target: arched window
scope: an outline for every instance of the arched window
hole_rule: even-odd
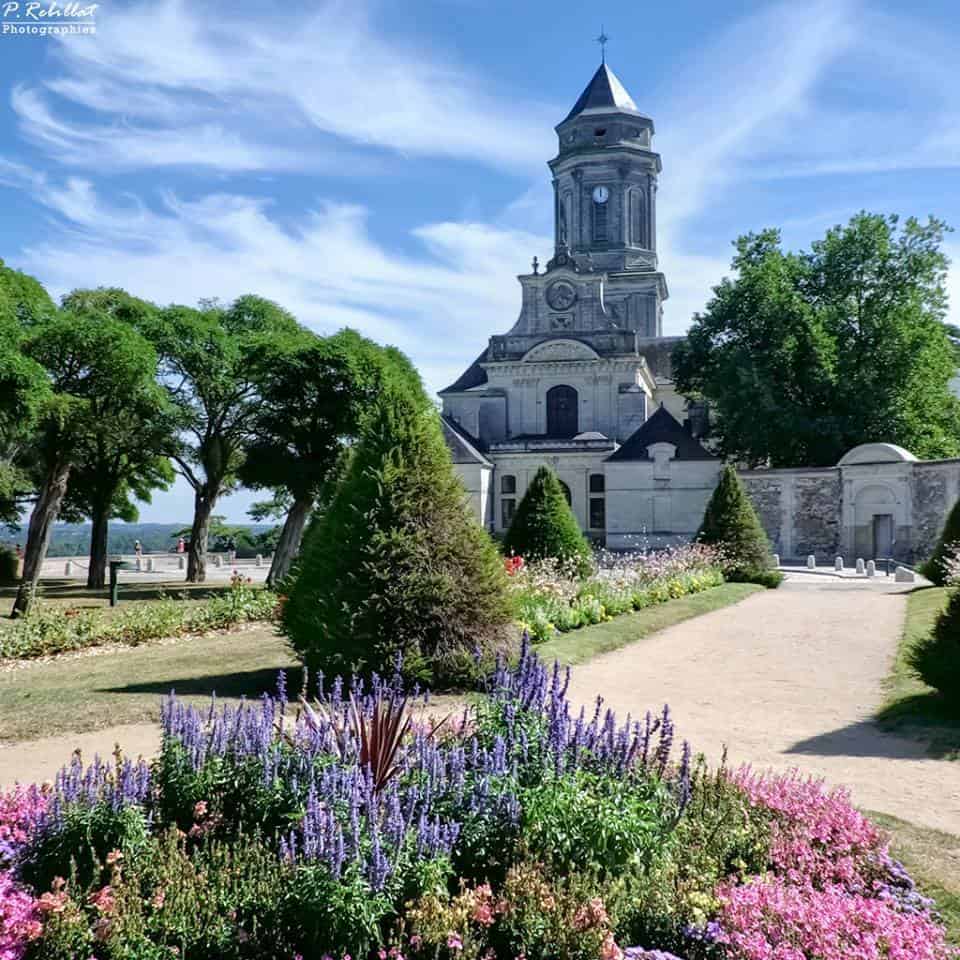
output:
[[[564,481],[561,480],[559,481],[566,499],[569,506],[572,506],[572,496],[571,491],[569,487]]]
[[[570,438],[579,433],[578,404],[578,395],[575,389],[566,385],[561,385],[550,388],[546,393],[547,409],[547,436],[562,438]]]

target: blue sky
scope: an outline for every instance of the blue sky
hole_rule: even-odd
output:
[[[148,3],[104,2],[97,11],[97,35],[64,38],[0,37],[0,258],[39,277],[57,297],[77,286],[116,285],[164,304],[254,292],[276,299],[321,333],[348,324],[407,351],[434,391],[453,379],[493,334],[507,330],[520,308],[516,275],[549,258],[552,208],[547,161],[556,150],[552,126],[561,120],[597,67],[600,22],[610,37],[608,60],[640,108],[654,118],[663,167],[658,198],[660,256],[671,293],[665,309],[665,333],[681,333],[728,268],[732,239],[746,231],[779,225],[789,246],[801,246],[859,209],[943,218],[960,226],[960,81],[955,70],[960,28],[947,2],[670,3],[605,2],[587,5],[487,0],[262,4],[159,1]],[[193,496],[181,485],[142,509],[145,520],[189,520]],[[241,492],[220,507],[233,520],[243,520],[251,497]],[[951,290],[960,305],[960,273],[953,272]]]

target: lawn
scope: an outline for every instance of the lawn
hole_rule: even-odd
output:
[[[891,816],[871,811],[865,811],[869,817],[892,834],[891,852],[902,862],[925,894],[933,897],[948,929],[951,943],[960,947],[960,837],[916,826]]]
[[[907,661],[909,652],[914,643],[928,635],[946,602],[947,588],[925,587],[912,591],[907,598],[907,612],[901,642],[885,685],[886,699],[878,715],[879,723],[886,729],[929,742],[932,755],[953,760],[960,758],[960,708],[953,706],[939,693],[925,684],[912,673]]]
[[[172,690],[195,702],[206,702],[213,691],[223,698],[255,697],[274,687],[277,670],[289,670],[289,688],[294,691],[300,683],[300,672],[284,640],[271,625],[257,625],[239,631],[122,649],[113,649],[20,664],[0,674],[0,743],[28,740],[69,732],[81,732],[123,724],[157,720],[160,697]],[[727,584],[664,603],[596,625],[564,633],[537,648],[543,658],[573,664],[633,642],[671,625],[740,600],[761,588],[744,584]]]

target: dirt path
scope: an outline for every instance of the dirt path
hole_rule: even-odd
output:
[[[882,698],[881,686],[901,632],[906,607],[902,585],[796,574],[777,591],[765,591],[740,603],[666,629],[644,641],[600,657],[575,669],[570,690],[575,701],[591,704],[599,692],[618,713],[638,715],[669,702],[676,722],[677,734],[714,761],[728,744],[731,761],[781,769],[796,767],[850,788],[856,804],[960,836],[960,763],[927,758],[923,744],[879,731],[868,719]]]

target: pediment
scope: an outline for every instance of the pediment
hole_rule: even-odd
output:
[[[599,355],[590,347],[581,341],[569,339],[554,339],[535,345],[522,357],[522,362],[567,361],[596,360],[600,359]]]

